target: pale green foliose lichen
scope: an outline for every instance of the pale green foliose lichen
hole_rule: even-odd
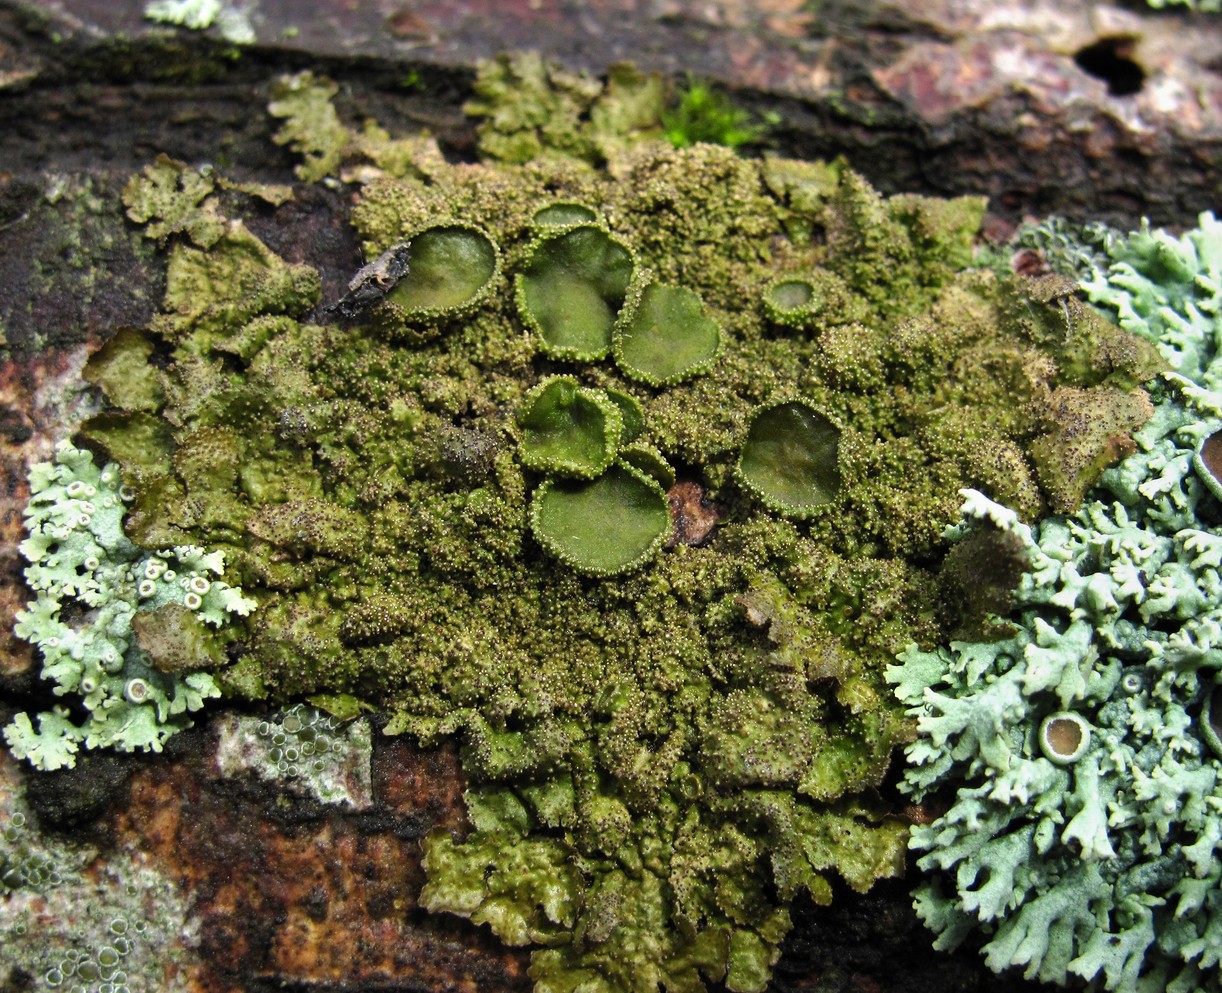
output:
[[[481,63],[474,85],[475,97],[464,106],[465,113],[482,119],[478,131],[481,157],[517,164],[557,157],[597,164],[643,135],[660,136],[666,103],[664,85],[659,75],[643,73],[627,63],[611,66],[606,83],[583,73],[569,71],[548,63],[536,53],[524,52]]]
[[[219,0],[151,0],[145,4],[144,13],[145,18],[160,23],[180,26],[193,30],[205,30],[215,25],[222,38],[234,44],[251,44],[257,39],[246,5],[227,4]]]
[[[1222,344],[1222,223],[1207,211],[1198,218],[1198,226],[1177,238],[1144,222],[1140,231],[1104,241],[1109,264],[1082,285],[1091,301],[1105,311],[1115,313],[1119,325],[1156,343],[1174,370],[1194,381],[1215,388],[1222,369],[1214,369]]]
[[[1163,9],[1169,7],[1185,6],[1193,10],[1210,13],[1222,12],[1222,0],[1147,0],[1148,5],[1155,9]]]
[[[145,17],[152,20],[179,25],[196,30],[206,29],[212,25],[223,6],[222,0],[153,0],[145,5]]]
[[[938,935],[937,948],[953,948],[974,930],[984,930],[986,961],[993,970],[1022,967],[1027,977],[1065,984],[1077,978],[1129,993],[1218,991],[1222,928],[1222,775],[1215,713],[1222,658],[1222,509],[1193,464],[1201,442],[1222,426],[1222,364],[1218,360],[1218,225],[1207,213],[1200,228],[1179,239],[1148,230],[1099,240],[1113,261],[1086,287],[1092,298],[1117,310],[1122,324],[1152,340],[1180,374],[1166,373],[1153,386],[1154,414],[1133,437],[1137,452],[1101,474],[1098,486],[1078,512],[1026,527],[1013,511],[969,490],[955,538],[990,531],[1010,535],[1028,559],[1000,637],[923,651],[912,645],[887,675],[917,721],[922,736],[908,748],[904,788],[920,800],[956,788],[949,810],[914,830],[911,843],[930,878],[917,889],[916,910]]]
[[[3,731],[12,753],[44,771],[73,766],[79,747],[160,751],[167,737],[190,725],[187,715],[221,693],[210,673],[194,670],[221,665],[220,640],[208,630],[222,629],[232,615],[246,616],[255,604],[218,578],[223,572],[223,554],[185,545],[150,553],[136,547],[123,532],[123,515],[133,495],[122,483],[117,465],[96,466],[90,453],[61,441],[53,462],[35,464],[30,475],[31,497],[24,516],[29,535],[19,548],[29,563],[24,576],[38,597],[17,615],[16,633],[36,646],[43,657],[42,676],[55,684],[54,692],[68,704],[33,716],[20,712]],[[156,620],[146,631],[140,628],[140,614]],[[163,636],[168,629],[176,636],[170,645]]]
[[[1095,500],[1069,519],[1051,518],[1032,529],[977,492],[966,491],[965,526],[997,527],[1020,537],[1032,563],[1017,592],[1016,632],[994,642],[958,643],[931,653],[909,648],[889,676],[917,719],[922,738],[908,747],[904,787],[919,801],[949,783],[959,788],[949,810],[930,824],[914,827],[910,847],[924,853],[917,864],[933,877],[916,890],[917,912],[939,936],[934,946],[951,949],[978,927],[990,936],[983,953],[990,968],[1023,967],[1027,977],[1065,984],[1076,976],[1124,991],[1217,990],[1218,949],[1222,947],[1222,862],[1222,766],[1203,741],[1199,712],[1222,667],[1222,583],[1219,579],[1222,539],[1201,527],[1192,510],[1202,493],[1179,451],[1178,468],[1167,472],[1166,443],[1184,445],[1203,412],[1168,403],[1140,438],[1151,450],[1106,473],[1098,494],[1125,497],[1134,481],[1150,495],[1143,507]],[[1046,717],[1068,710],[1088,728],[1088,745],[1073,762],[1062,766],[1040,746],[1039,732]],[[1207,416],[1222,416],[1217,396]]]
[[[315,182],[335,172],[344,150],[352,139],[340,121],[330,99],[339,91],[335,83],[316,79],[308,70],[277,81],[273,89],[274,99],[268,109],[273,116],[285,119],[285,123],[273,138],[277,143],[289,145],[305,159],[296,169],[297,175],[304,181]]]
[[[4,789],[0,806],[0,896],[7,896],[16,891],[45,892],[79,876],[80,867],[88,857],[78,850],[61,846],[50,846],[40,835],[20,790]]]

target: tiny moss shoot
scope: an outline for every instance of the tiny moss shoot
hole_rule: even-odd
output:
[[[666,139],[677,148],[686,148],[701,142],[717,144],[736,149],[742,146],[758,142],[767,134],[769,122],[756,121],[751,114],[706,83],[691,79],[678,91],[673,106],[663,111],[661,118]]]

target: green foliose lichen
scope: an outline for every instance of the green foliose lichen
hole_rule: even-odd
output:
[[[682,149],[702,142],[735,148],[760,142],[778,118],[772,114],[758,119],[717,88],[689,77],[684,85],[669,86],[659,73],[645,73],[628,62],[611,65],[605,81],[549,63],[536,53],[525,51],[481,63],[474,86],[476,97],[465,105],[465,112],[482,120],[477,131],[482,158],[520,165],[544,158],[563,158],[598,166],[614,162],[623,151],[643,141],[663,141]]]
[[[115,339],[88,369],[114,407],[85,425],[85,435],[120,465],[137,494],[127,529],[142,544],[195,543],[224,552],[228,578],[259,602],[236,664],[216,676],[226,690],[283,701],[309,694],[344,694],[392,713],[387,732],[461,740],[472,832],[427,839],[425,905],[486,923],[507,942],[533,945],[532,974],[540,990],[764,989],[789,924],[787,904],[801,892],[827,903],[838,877],[858,890],[901,870],[906,827],[875,798],[892,752],[912,731],[881,679],[887,660],[907,642],[936,640],[944,612],[934,574],[959,487],[971,484],[1036,516],[1051,499],[1032,454],[1040,437],[1056,447],[1057,389],[1080,389],[1124,405],[1146,372],[1140,345],[1106,363],[1082,360],[1085,323],[1026,283],[970,268],[982,202],[882,197],[850,170],[745,161],[722,147],[618,146],[613,177],[567,155],[538,159],[538,147],[496,157],[525,163],[448,166],[428,143],[398,144],[393,156],[354,136],[325,166],[366,180],[352,218],[373,260],[433,225],[486,232],[501,265],[463,316],[418,314],[412,340],[386,334],[358,308],[346,325],[312,323],[317,275],[282,262],[236,220],[205,248],[184,219],[165,229],[171,250],[165,308],[150,328]],[[640,379],[604,351],[550,353],[512,286],[545,243],[576,225],[622,247],[633,270],[695,299],[718,331],[716,346],[680,375]],[[614,526],[621,498],[652,523],[662,511],[660,480],[704,493],[715,525],[700,538],[649,534],[645,554],[613,569],[589,568],[538,521],[532,502],[559,487],[551,462],[527,455],[549,426],[531,415],[533,396],[551,376],[589,393],[619,437],[599,436],[617,460],[580,485],[600,486],[615,471],[639,482],[598,503],[582,534]],[[737,466],[756,414],[794,397],[839,429],[819,503],[801,500],[794,519],[740,483]],[[834,291],[851,305],[809,324],[773,320],[765,295],[786,273]],[[584,83],[550,80],[549,98],[586,107]],[[632,292],[601,297],[614,339]],[[1081,472],[1102,469],[1092,449]],[[568,279],[560,265],[539,278]]]
[[[332,81],[317,79],[307,70],[293,76],[280,79],[274,87],[273,99],[268,108],[272,115],[286,121],[275,136],[276,143],[288,145],[304,159],[296,170],[298,177],[307,182],[315,182],[336,171],[345,149],[351,140],[348,131],[341,122],[331,101],[339,89]]]
[[[640,139],[662,138],[666,92],[660,76],[644,73],[629,64],[612,65],[606,82],[547,63],[536,53],[521,53],[501,57],[481,64],[474,86],[476,97],[463,107],[468,114],[482,119],[477,132],[482,157],[518,165],[547,158],[568,159],[597,166]]]
[[[1065,460],[1094,432],[1118,432],[1128,456],[1102,473],[1084,502],[1082,489],[1065,493],[1081,503],[1030,528],[1011,510],[967,489],[958,553],[947,558],[955,586],[979,588],[965,631],[991,610],[991,626],[928,652],[910,645],[888,675],[922,732],[907,750],[908,765],[900,788],[943,812],[913,830],[911,845],[927,875],[915,892],[917,913],[936,934],[935,948],[952,949],[974,932],[983,932],[985,962],[996,971],[1020,966],[1028,979],[1132,993],[1215,993],[1219,988],[1222,911],[1218,899],[1222,756],[1219,623],[1222,510],[1214,446],[1222,419],[1222,360],[1218,348],[1222,228],[1209,213],[1180,238],[1144,226],[1131,234],[1048,223],[1023,236],[1057,267],[1080,274],[1088,297],[1155,346],[1173,370],[1154,379],[1149,397],[1132,397],[1134,410],[1064,418]],[[1109,334],[1093,350],[1103,361],[1130,347]],[[1128,417],[1147,421],[1130,439]]]

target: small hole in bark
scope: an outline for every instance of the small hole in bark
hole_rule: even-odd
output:
[[[1145,72],[1132,56],[1136,38],[1128,36],[1102,38],[1095,42],[1080,49],[1074,56],[1075,63],[1087,74],[1106,82],[1109,94],[1113,96],[1126,96],[1139,92],[1144,82]]]

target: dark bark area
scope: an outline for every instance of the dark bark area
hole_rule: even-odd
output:
[[[780,112],[784,122],[775,137],[780,152],[811,157],[844,153],[885,192],[988,193],[1005,215],[1058,213],[1131,224],[1144,214],[1158,224],[1179,223],[1216,204],[1222,145],[1222,21],[1212,15],[1150,10],[1137,0],[1113,6],[1070,0],[1066,3],[855,0],[571,0],[345,3],[340,0],[266,0],[251,9],[255,44],[238,48],[209,32],[177,32],[141,19],[142,4],[76,0],[32,5],[0,2],[0,121],[7,127],[2,166],[15,175],[55,163],[61,168],[131,167],[160,150],[188,159],[217,157],[219,135],[227,168],[283,169],[284,153],[268,156],[249,94],[277,72],[306,65],[341,75],[354,110],[373,113],[392,129],[398,121],[423,123],[460,146],[464,127],[458,111],[475,61],[504,50],[535,49],[573,69],[599,73],[627,58],[648,70],[705,77],[735,90],[744,102]]]
[[[276,124],[263,112],[273,78],[307,66],[340,80],[339,109],[349,121],[373,117],[393,132],[426,126],[455,157],[471,154],[474,129],[462,113],[477,59],[505,50],[534,48],[572,68],[598,73],[622,58],[670,75],[687,72],[728,87],[743,105],[781,117],[768,139],[778,153],[811,159],[843,154],[883,192],[985,193],[1002,224],[1052,213],[1132,227],[1145,215],[1158,225],[1182,225],[1217,205],[1222,184],[1222,17],[1070,4],[803,2],[588,0],[584,3],[418,3],[266,2],[255,8],[256,44],[238,47],[209,32],[174,30],[140,19],[141,5],[78,0],[32,5],[0,1],[0,248],[0,325],[18,354],[85,340],[119,324],[141,324],[160,294],[159,275],[135,232],[114,224],[116,198],[125,179],[161,153],[193,163],[213,162],[234,179],[292,182],[292,155],[270,140]]]

